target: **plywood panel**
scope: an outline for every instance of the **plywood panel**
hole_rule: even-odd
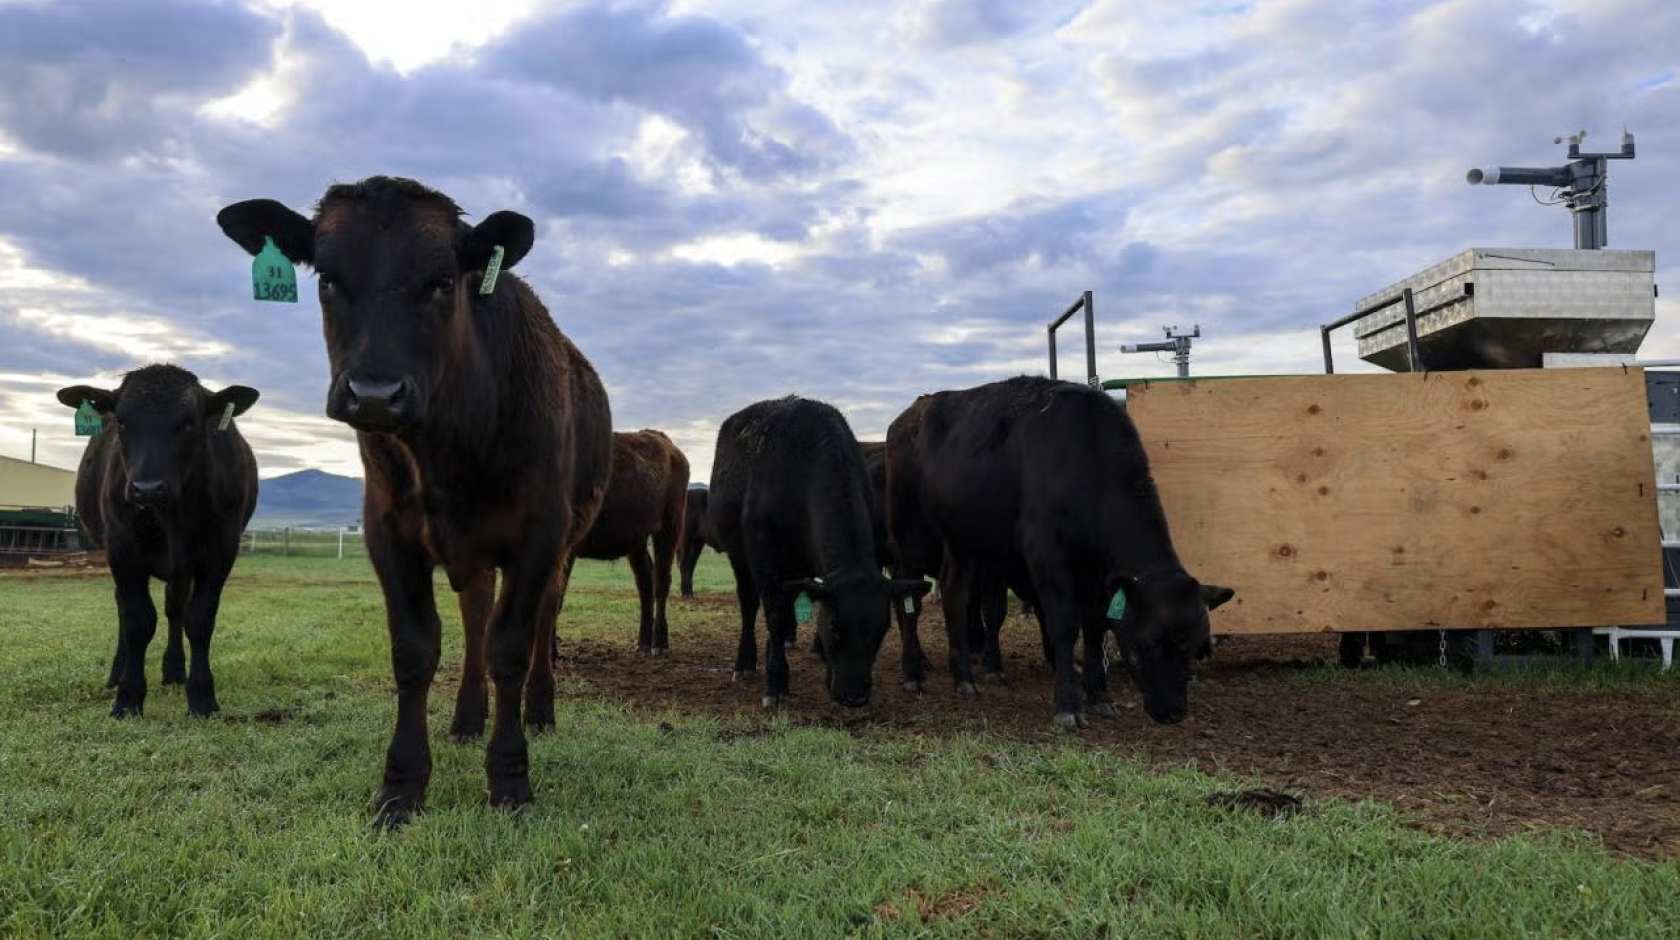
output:
[[[1479,371],[1421,374],[1300,376],[1162,383],[1128,389],[1128,407],[1145,441],[1179,555],[1197,578],[1238,588],[1238,600],[1212,616],[1217,633],[1273,633],[1450,628],[1523,628],[1660,623],[1664,612],[1654,473],[1642,371],[1619,368]]]

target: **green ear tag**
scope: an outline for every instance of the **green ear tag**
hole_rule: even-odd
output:
[[[504,255],[503,245],[496,245],[486,268],[479,290],[479,295],[489,295],[493,293],[500,271]]]
[[[814,609],[813,603],[806,593],[802,592],[795,599],[794,609],[797,623],[802,624],[810,623],[813,617]]]
[[[89,401],[84,400],[75,412],[74,425],[76,436],[99,436],[102,432],[102,418]]]
[[[1123,591],[1117,590],[1112,598],[1106,614],[1107,619],[1114,620],[1119,620],[1123,617],[1126,607],[1126,599]]]
[[[217,431],[226,431],[230,425],[232,419],[234,415],[235,403],[230,401],[226,403],[224,410],[217,426]]]
[[[905,614],[913,614],[915,610],[914,598],[910,596],[905,596],[902,602],[902,608]]]
[[[254,257],[252,268],[254,300],[263,301],[297,303],[298,293],[295,269],[292,262],[279,250],[270,237],[265,236],[265,247]]]

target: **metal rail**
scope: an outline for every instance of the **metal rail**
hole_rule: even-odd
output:
[[[1096,387],[1099,383],[1096,368],[1096,353],[1094,335],[1094,307],[1092,291],[1083,291],[1080,297],[1057,317],[1048,324],[1047,328],[1049,363],[1049,374],[1052,379],[1058,378],[1058,358],[1056,336],[1057,329],[1083,308],[1086,347],[1087,384]]]

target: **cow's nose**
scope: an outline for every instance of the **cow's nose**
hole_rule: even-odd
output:
[[[165,482],[161,480],[131,480],[129,488],[131,497],[137,502],[146,503],[155,503],[164,500],[167,496],[167,487]]]
[[[369,429],[390,429],[407,425],[414,416],[417,399],[412,382],[406,378],[393,381],[379,381],[350,378],[346,382],[342,405],[342,419],[354,426]]]
[[[835,703],[846,709],[857,709],[868,705],[870,701],[870,695],[868,691],[862,691],[854,689],[836,693],[834,697]]]

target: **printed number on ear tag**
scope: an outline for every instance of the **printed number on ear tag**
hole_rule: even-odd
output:
[[[905,614],[913,614],[915,610],[914,598],[907,596],[902,599],[902,608]]]
[[[486,268],[479,290],[479,295],[488,295],[493,294],[504,257],[504,248],[500,245],[496,245]]]
[[[1117,590],[1112,598],[1106,614],[1107,619],[1114,620],[1119,620],[1123,617],[1126,607],[1126,599],[1123,591]]]
[[[253,258],[252,275],[254,300],[262,301],[297,303],[298,294],[295,268],[290,260],[276,246],[271,237],[265,236],[264,248]]]
[[[102,432],[102,418],[89,401],[84,400],[75,412],[74,427],[76,436],[99,436]]]
[[[794,608],[796,620],[799,624],[806,624],[812,621],[814,606],[809,596],[802,591],[795,599]]]
[[[226,403],[221,417],[217,425],[217,431],[226,431],[230,425],[234,413],[235,403],[230,401]]]

